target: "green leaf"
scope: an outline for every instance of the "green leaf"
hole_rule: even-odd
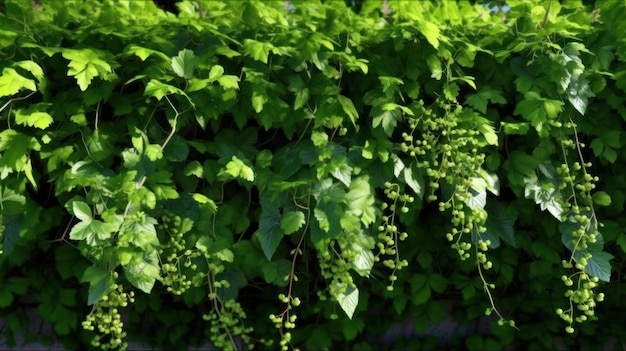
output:
[[[249,39],[245,39],[243,45],[243,49],[244,55],[252,58],[257,61],[267,64],[268,62],[268,57],[270,52],[273,47],[273,45],[268,42],[260,42],[255,40]]]
[[[21,195],[17,193],[13,190],[7,187],[0,186],[0,215],[10,215],[22,213],[22,207],[25,203],[25,196]]]
[[[16,70],[12,68],[7,67],[4,68],[0,77],[0,97],[5,96],[11,96],[17,94],[20,90],[24,88],[32,91],[36,91],[36,86],[34,81],[30,79],[24,77],[18,74]]]
[[[217,80],[220,85],[225,89],[235,89],[235,90],[239,89],[239,77],[231,75],[226,75],[219,77]]]
[[[219,299],[223,301],[233,300],[237,298],[238,293],[240,289],[244,287],[248,284],[248,280],[243,272],[239,269],[230,269],[225,271],[219,278],[224,280],[228,282],[230,286],[223,286],[217,289],[217,294]]]
[[[611,198],[606,192],[602,191],[597,191],[599,192],[594,193],[592,197],[594,202],[595,203],[601,206],[610,206],[612,201],[611,202]]]
[[[28,71],[29,72],[40,82],[44,81],[45,75],[43,69],[35,62],[30,60],[27,60],[23,61],[15,62],[13,65],[21,68]]]
[[[414,162],[411,167],[407,167],[403,169],[402,174],[405,182],[413,191],[419,198],[423,198],[424,179],[420,172],[416,171],[414,174],[414,169],[417,169]]]
[[[501,122],[501,126],[502,126],[505,134],[510,135],[526,135],[529,129],[529,124],[525,122],[517,123]]]
[[[109,277],[109,273],[105,270],[96,265],[92,265],[87,268],[83,274],[80,280],[82,282],[88,282],[92,285],[96,285],[103,280]]]
[[[4,211],[0,211],[0,215],[1,219],[0,226],[5,226],[4,233],[0,231],[0,239],[2,244],[0,247],[4,253],[8,255],[12,254],[16,247],[22,242],[22,238],[20,235],[20,230],[24,217],[22,214],[12,215],[5,215]]]
[[[358,288],[354,288],[348,287],[345,293],[341,293],[336,297],[338,302],[340,306],[349,318],[352,319],[353,316],[359,301],[359,292]]]
[[[89,206],[85,203],[81,201],[74,201],[72,204],[72,208],[74,216],[78,218],[80,220],[86,222],[91,222],[93,218],[92,212]]]
[[[128,46],[124,51],[124,55],[128,56],[133,55],[140,57],[141,61],[145,61],[148,57],[152,55],[158,55],[161,59],[166,60],[171,60],[168,56],[161,52],[136,45],[133,44]]]
[[[354,269],[355,272],[364,277],[368,277],[374,264],[374,255],[372,251],[368,249],[364,249],[357,245],[352,245],[356,252],[358,252],[352,263],[353,263]]]
[[[284,232],[287,235],[291,234],[299,230],[306,222],[304,213],[300,211],[291,211],[283,215],[281,222],[281,228]]]
[[[581,78],[585,72],[585,68],[580,57],[580,50],[588,52],[582,43],[571,42],[564,46],[561,54],[555,56],[555,60],[564,68],[565,72],[560,78],[559,82],[564,92],[566,93],[568,100],[581,115],[585,114],[587,107],[589,98],[594,96],[587,79]]]
[[[529,121],[541,136],[547,135],[547,125],[550,120],[557,118],[563,107],[563,103],[561,101],[542,98],[536,93],[531,91],[525,94],[525,98],[517,104],[514,114],[523,116],[525,119]]]
[[[70,239],[75,240],[82,240],[86,239],[88,244],[91,246],[97,245],[101,241],[110,238],[112,234],[116,229],[114,225],[110,223],[105,223],[101,221],[97,220],[90,220],[88,221],[82,221],[78,223],[71,229],[70,234]]]
[[[68,76],[74,76],[81,90],[83,91],[87,90],[93,79],[93,78],[98,77],[105,79],[112,73],[112,68],[104,57],[106,55],[101,51],[92,48],[78,49],[62,49],[62,54],[64,58],[70,60],[68,72]]]
[[[507,216],[504,203],[498,202],[500,201],[490,199],[485,208],[488,214],[485,224],[487,231],[483,235],[483,240],[490,240],[491,242],[490,248],[494,249],[499,246],[499,238],[503,240],[513,247],[516,247],[516,243],[514,233],[514,221]],[[497,240],[491,240],[491,238],[496,238]]]
[[[209,79],[210,81],[214,81],[218,79],[219,77],[223,76],[224,72],[224,68],[222,66],[218,65],[213,65],[215,66],[212,66],[209,72]]]
[[[562,221],[563,208],[560,202],[560,198],[558,188],[551,179],[547,180],[539,180],[537,176],[533,176],[524,178],[525,186],[525,197],[534,199],[535,203],[540,205],[541,210],[546,210],[558,220]]]
[[[539,163],[539,160],[523,152],[515,150],[509,154],[509,161],[511,166],[513,170],[520,174],[527,176],[535,176],[535,170]]]
[[[102,297],[106,295],[111,291],[111,287],[110,278],[101,280],[98,284],[90,286],[88,293],[88,305],[92,305],[99,301]]]
[[[465,102],[483,114],[487,113],[487,105],[490,100],[492,103],[505,104],[507,100],[501,95],[501,91],[493,89],[487,86],[483,86],[476,94],[470,94]]]
[[[164,157],[169,161],[176,162],[182,162],[187,160],[189,153],[189,146],[185,138],[184,138],[178,134],[174,134],[165,148],[163,152]]]
[[[10,307],[9,306],[13,303],[14,297],[10,290],[5,287],[4,288],[0,290],[0,308]]]
[[[226,165],[224,169],[219,172],[223,174],[225,173],[235,178],[241,178],[250,182],[254,181],[254,173],[252,169],[236,156],[232,156],[232,159]]]
[[[168,84],[162,83],[155,79],[151,79],[148,83],[146,87],[144,92],[144,96],[152,96],[156,98],[160,101],[164,96],[171,94],[176,94],[186,96],[186,94],[180,89]]]
[[[437,49],[439,45],[439,35],[440,37],[439,27],[434,23],[423,20],[417,23],[417,27],[420,32],[435,49]]]
[[[350,185],[350,188],[348,192],[345,196],[345,201],[348,206],[349,210],[348,212],[357,216],[362,217],[361,220],[367,225],[372,223],[375,218],[366,218],[366,214],[370,213],[374,208],[375,199],[370,181],[368,176],[361,176],[354,179]]]
[[[464,200],[468,207],[472,209],[479,210],[484,208],[486,204],[486,192],[485,190],[477,191],[470,187],[469,192],[471,196],[468,199]]]
[[[211,199],[202,194],[196,193],[195,193],[191,195],[195,201],[200,204],[207,206],[212,213],[217,213],[218,208],[214,201]]]
[[[331,173],[336,179],[340,181],[346,186],[350,186],[351,182],[352,172],[353,174],[353,168],[348,164],[349,162],[347,159],[343,158],[336,162],[332,162],[333,169],[332,169]]]
[[[287,286],[288,282],[288,279],[285,279],[291,272],[292,265],[290,261],[285,259],[279,259],[262,265],[262,270],[263,276],[266,282],[281,287]]]
[[[442,78],[443,72],[441,62],[437,56],[435,55],[430,55],[429,57],[428,55],[426,62],[431,71],[431,76],[429,77],[439,80]]]
[[[272,202],[272,201],[266,198],[261,198],[261,213],[259,223],[258,237],[264,253],[268,260],[270,261],[275,251],[278,247],[285,233],[284,232],[281,227],[282,218],[279,210]]]
[[[111,289],[111,285],[110,282],[111,278],[108,272],[97,266],[93,265],[88,267],[85,271],[80,281],[83,282],[89,282],[90,285],[88,295],[88,305],[92,305],[97,302],[105,295],[109,293]]]
[[[198,62],[198,59],[192,51],[188,49],[184,49],[179,52],[177,56],[171,59],[171,65],[174,73],[180,77],[184,78],[189,79],[193,77],[193,73],[195,69]]]
[[[446,289],[449,283],[448,279],[446,278],[442,275],[435,273],[428,275],[428,284],[430,288],[434,291],[438,293],[443,293]]]
[[[356,122],[358,118],[358,113],[352,101],[348,98],[342,95],[338,95],[337,98],[343,110],[348,116],[350,120],[355,127],[357,126]]]
[[[125,275],[129,282],[134,286],[148,294],[150,293],[156,281],[160,276],[160,271],[158,255],[156,251],[153,251],[149,254],[144,255],[142,259],[137,261],[133,260],[126,266],[124,268]]]
[[[601,280],[606,282],[610,282],[611,270],[610,260],[614,258],[613,255],[603,251],[596,251],[590,252],[592,256],[588,261],[585,271],[591,276],[596,277]]]
[[[391,137],[396,126],[398,122],[402,117],[400,109],[388,110],[382,110],[379,108],[374,108],[371,113],[377,113],[373,115],[372,126],[375,128],[381,125],[383,129],[388,136]]]

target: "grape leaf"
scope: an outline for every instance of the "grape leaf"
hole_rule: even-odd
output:
[[[146,293],[150,293],[156,281],[160,276],[160,270],[157,251],[153,250],[152,252],[143,256],[143,259],[137,261],[133,260],[128,265],[124,267],[124,270],[126,277],[131,284]]]
[[[84,49],[62,49],[62,56],[71,62],[68,65],[68,76],[74,76],[81,90],[84,91],[89,87],[93,78],[98,77],[106,79],[108,74],[112,73],[112,68],[104,57],[104,53],[98,50],[90,48]]]
[[[348,287],[345,293],[341,293],[336,297],[338,302],[340,306],[349,318],[352,319],[353,316],[359,301],[359,292],[358,288],[354,288]]]
[[[263,265],[262,270],[263,276],[267,283],[274,284],[280,287],[286,286],[289,281],[283,278],[290,274],[292,265],[290,261],[285,259],[278,259],[280,260],[273,261]]]
[[[7,67],[3,69],[2,74],[0,77],[0,97],[5,96],[10,96],[16,94],[23,88],[33,91],[37,89],[34,81],[30,79],[24,77],[20,75],[12,68]]]
[[[284,235],[285,234],[281,227],[281,215],[279,210],[275,203],[267,195],[261,198],[261,213],[259,221],[259,227],[258,236],[262,249],[268,260],[271,260],[273,255]]]
[[[178,56],[173,57],[171,60],[171,65],[174,73],[180,77],[188,79],[193,77],[193,73],[198,61],[198,59],[192,51],[188,49],[183,50],[179,51]]]
[[[304,213],[300,211],[291,211],[284,214],[281,220],[281,227],[285,234],[288,235],[293,233],[300,229],[306,222]]]
[[[84,222],[90,222],[92,219],[92,212],[88,205],[85,203],[81,201],[74,201],[72,204],[72,208],[74,216],[75,216],[80,220]]]

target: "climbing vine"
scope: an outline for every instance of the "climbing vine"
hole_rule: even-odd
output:
[[[218,349],[373,349],[395,318],[409,319],[419,332],[451,315],[466,322],[487,316],[493,321],[492,336],[475,335],[460,341],[469,349],[499,348],[524,341],[531,348],[552,348],[554,334],[575,345],[588,335],[612,335],[611,312],[622,307],[621,262],[626,251],[622,214],[626,190],[620,172],[623,134],[626,50],[620,17],[626,10],[621,2],[540,1],[470,2],[376,1],[245,1],[236,6],[226,1],[181,1],[166,10],[149,1],[40,3],[9,0],[0,9],[0,311],[21,312],[22,300],[33,300],[37,311],[68,347],[124,350],[135,339],[166,349],[210,341]],[[9,316],[4,336],[10,339],[26,325],[18,312]],[[437,348],[427,341],[412,340],[398,348]],[[377,316],[389,302],[396,316]],[[443,300],[461,304],[463,308],[445,309]]]

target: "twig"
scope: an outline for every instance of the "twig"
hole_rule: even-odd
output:
[[[35,91],[34,91],[29,94],[25,96],[16,98],[9,99],[1,108],[0,106],[0,113],[8,106],[12,103],[16,101],[23,100],[28,98],[37,92]]]
[[[544,27],[547,21],[549,13],[551,9],[552,0],[550,0],[549,3],[548,7],[545,14],[544,18],[540,26],[542,28]]]

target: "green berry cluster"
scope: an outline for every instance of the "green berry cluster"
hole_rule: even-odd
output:
[[[392,270],[392,273],[388,276],[389,284],[386,289],[392,292],[394,284],[397,279],[396,272],[407,266],[409,261],[400,259],[399,248],[399,242],[404,240],[408,237],[408,233],[399,231],[396,222],[398,209],[402,213],[408,213],[409,209],[408,205],[414,202],[414,197],[401,192],[399,184],[386,182],[384,192],[389,201],[382,203],[380,210],[388,212],[382,217],[383,223],[377,227],[378,233],[377,237],[380,241],[376,245],[378,252],[373,259],[378,263],[383,255],[393,256],[382,261],[384,266]]]
[[[450,212],[452,226],[446,237],[452,247],[458,254],[461,260],[466,260],[475,255],[477,269],[491,304],[488,313],[494,312],[498,314],[503,322],[514,326],[514,323],[503,318],[495,307],[490,290],[496,287],[487,281],[482,271],[492,269],[493,264],[486,255],[491,243],[483,238],[487,213],[482,207],[472,203],[474,193],[474,180],[482,178],[481,171],[486,155],[480,151],[482,147],[479,129],[473,119],[464,114],[462,106],[441,98],[431,106],[425,106],[422,100],[412,105],[416,117],[409,118],[410,132],[403,133],[400,149],[414,159],[417,166],[425,170],[429,180],[428,185],[430,192],[426,199],[431,202],[438,201],[439,212]]]
[[[403,141],[400,146],[402,151],[415,158],[418,166],[426,170],[429,179],[428,186],[431,192],[427,197],[427,201],[438,201],[437,192],[445,193],[439,189],[443,183],[451,190],[449,198],[440,200],[438,207],[441,212],[450,211],[452,228],[446,235],[453,249],[457,251],[462,261],[469,258],[472,245],[466,238],[472,231],[480,240],[480,235],[486,231],[484,225],[487,215],[483,209],[470,207],[466,204],[472,197],[472,182],[474,178],[481,178],[480,172],[486,156],[479,151],[479,132],[472,122],[462,117],[462,106],[442,99],[431,107],[426,107],[421,100],[414,106],[415,116],[409,120],[410,133],[402,133]],[[478,261],[487,269],[492,265],[486,258],[484,251],[485,245],[479,245],[479,254]]]
[[[113,283],[110,292],[102,297],[100,301],[96,302],[91,312],[82,323],[82,327],[86,330],[97,332],[91,342],[92,346],[105,350],[125,350],[129,345],[123,340],[126,336],[126,332],[123,329],[123,323],[121,319],[120,308],[124,308],[130,303],[134,302],[134,294],[132,291],[127,293],[123,291],[122,285]]]
[[[236,339],[240,340],[245,344],[247,349],[253,349],[254,345],[251,342],[250,334],[252,331],[252,327],[245,327],[243,322],[246,318],[246,313],[236,300],[232,299],[224,302],[215,304],[216,308],[212,310],[207,314],[203,315],[203,319],[209,322],[209,336],[211,341],[216,348],[222,350],[235,350],[240,348],[237,343]]]
[[[563,275],[561,278],[566,286],[571,286],[576,285],[575,289],[568,289],[564,295],[570,300],[570,305],[568,309],[564,310],[560,308],[555,311],[568,325],[565,329],[567,333],[574,333],[573,322],[581,323],[588,320],[596,320],[597,318],[594,311],[597,303],[604,300],[604,293],[596,293],[592,290],[597,286],[599,279],[596,277],[591,277],[584,272],[577,272],[575,277]],[[572,267],[567,261],[563,261],[564,267]],[[575,316],[575,309],[579,311],[579,315]],[[577,279],[576,284],[572,278]]]
[[[322,277],[329,281],[327,294],[333,299],[346,292],[348,288],[357,288],[350,273],[353,268],[353,262],[358,256],[358,252],[352,248],[352,244],[357,238],[356,234],[345,232],[336,239],[323,239],[322,246],[327,249],[318,250],[318,258]],[[326,291],[321,290],[317,292],[318,296],[322,301],[326,300]]]
[[[559,187],[562,199],[570,199],[562,202],[565,214],[563,220],[573,223],[571,234],[571,242],[569,246],[572,252],[570,259],[562,261],[563,268],[576,271],[570,275],[564,275],[560,278],[567,287],[574,287],[566,290],[565,297],[569,299],[569,307],[564,310],[560,308],[555,312],[569,325],[564,329],[569,333],[574,333],[573,324],[595,319],[594,311],[596,303],[604,300],[604,294],[593,291],[598,286],[599,278],[590,276],[586,271],[587,266],[592,256],[590,249],[594,247],[601,249],[597,242],[602,239],[598,229],[600,225],[596,220],[591,191],[596,188],[595,184],[599,179],[588,172],[592,164],[583,160],[581,150],[586,145],[578,140],[575,123],[570,120],[557,127],[562,127],[560,139],[562,147],[563,157],[565,162],[555,170],[561,180]],[[562,135],[568,131],[572,133],[573,138],[569,139]],[[569,162],[568,157],[570,152],[574,155],[575,161]]]
[[[288,306],[280,315],[270,314],[269,319],[275,324],[276,328],[280,330],[281,337],[280,346],[282,351],[288,350],[291,341],[292,335],[288,330],[292,330],[295,328],[296,324],[297,315],[291,313],[293,307],[298,307],[301,303],[300,299],[296,297],[287,296],[281,293],[278,297],[280,301],[286,304]]]
[[[187,274],[194,274],[197,269],[194,259],[202,254],[198,251],[187,248],[187,243],[185,239],[185,234],[189,232],[193,226],[193,221],[188,218],[183,218],[168,211],[163,215],[159,229],[167,234],[169,239],[158,251],[162,261],[162,276],[160,281],[167,287],[167,291],[177,295],[181,295],[192,286],[192,277]]]

